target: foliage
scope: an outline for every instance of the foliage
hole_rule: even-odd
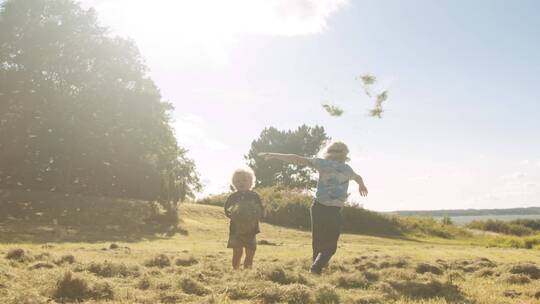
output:
[[[99,26],[94,10],[84,10],[76,2],[69,0],[30,0],[26,1],[6,0],[0,6],[0,116],[0,187],[28,190],[41,190],[135,198],[161,201],[167,209],[174,209],[178,200],[191,195],[201,187],[192,161],[186,157],[186,150],[178,146],[170,125],[171,104],[162,101],[158,88],[148,76],[140,54],[132,41],[109,36],[106,28]]]
[[[341,115],[345,112],[339,107],[334,105],[326,104],[322,104],[322,106],[325,110],[327,112],[332,116],[343,116]]]
[[[540,231],[540,219],[517,219],[510,222],[512,224],[519,225],[525,227],[526,227],[535,231]]]
[[[410,217],[412,216],[402,217],[394,215],[392,218],[397,222],[401,230],[406,233],[421,236],[431,236],[450,239],[460,236],[461,237],[467,237],[471,236],[469,232],[462,228],[458,226],[454,225],[443,224],[437,221],[431,217]]]
[[[259,193],[263,202],[264,209],[264,221],[272,224],[289,227],[304,229],[310,229],[310,217],[309,208],[313,198],[298,190],[290,190],[286,188],[277,188],[264,188],[258,189],[258,193]]]
[[[506,247],[510,248],[533,249],[540,249],[540,234],[535,236],[520,237],[512,236],[504,236],[496,237],[492,239],[487,244],[492,247]]]
[[[314,170],[305,166],[299,166],[291,164],[287,164],[278,160],[263,160],[256,155],[261,152],[271,152],[296,154],[308,157],[313,157],[318,154],[321,149],[327,142],[330,139],[322,126],[318,126],[310,127],[306,125],[302,125],[295,130],[279,130],[273,127],[265,128],[261,133],[258,139],[254,140],[251,145],[251,149],[245,157],[250,168],[252,168],[256,176],[256,187],[266,187],[274,185],[281,185],[296,188],[310,188],[316,186],[316,181],[314,178]]]
[[[388,97],[388,91],[384,91],[377,93],[373,92],[373,85],[376,83],[377,79],[375,76],[369,74],[365,74],[358,77],[361,82],[364,89],[365,94],[372,99],[374,95],[374,100],[375,104],[373,108],[369,110],[369,116],[373,117],[382,118],[382,114],[385,112],[382,106],[383,102],[387,101]]]
[[[0,226],[3,232],[0,236],[0,241],[7,242],[15,240],[24,240],[28,242],[41,242],[52,238],[57,241],[73,240],[98,241],[109,238],[131,238],[135,239],[152,236],[156,233],[172,232],[171,228],[177,227],[178,217],[171,217],[157,202],[152,202],[83,195],[69,195],[64,193],[43,191],[33,192],[0,189]],[[67,255],[59,264],[74,262]],[[49,230],[38,229],[29,227],[50,227]],[[25,232],[28,228],[29,233],[20,234],[20,230]],[[73,228],[76,233],[68,232]]]
[[[454,238],[458,236],[471,236],[465,229],[450,224],[441,224],[432,218],[422,217],[402,217],[394,215],[387,215],[371,211],[356,206],[348,205],[342,208],[343,228],[344,232],[372,235],[399,236],[406,234],[422,236],[431,236],[443,238]],[[282,226],[303,229],[309,229],[311,224],[309,209],[313,200],[311,195],[303,191],[281,187],[268,187],[257,189],[264,205],[264,222]],[[204,198],[196,202],[200,204],[223,206],[228,194],[222,194]]]
[[[528,226],[534,227],[538,223],[533,220],[519,220],[507,222],[499,220],[490,220],[492,219],[484,221],[473,221],[467,224],[467,228],[482,230],[511,235],[519,236],[532,235],[535,231]]]
[[[450,219],[452,218],[448,216],[444,216],[441,220],[441,223],[444,225],[452,225],[453,223],[452,219]]]

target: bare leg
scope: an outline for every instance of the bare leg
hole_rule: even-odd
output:
[[[250,249],[246,248],[246,256],[244,262],[244,267],[245,269],[249,269],[252,268],[254,256],[256,251],[256,249]]]
[[[241,247],[237,248],[233,248],[232,266],[235,270],[239,269],[240,265],[240,263],[243,253],[243,248]]]

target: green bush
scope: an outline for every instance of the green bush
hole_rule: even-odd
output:
[[[535,231],[540,231],[540,219],[517,219],[510,222],[511,223],[517,225],[523,226]]]
[[[525,248],[528,249],[538,248],[539,245],[540,247],[540,235],[536,235],[538,236],[533,236],[524,238],[523,243]]]
[[[491,219],[484,221],[473,221],[466,225],[468,228],[499,233],[510,235],[520,236],[524,236],[534,234],[534,230],[526,226],[527,224],[533,226],[535,225],[534,221],[530,222],[523,220],[517,220],[509,222],[498,220],[492,220]]]
[[[312,197],[304,193],[297,191],[280,188],[261,188],[258,191],[261,196],[265,210],[264,215],[264,221],[272,224],[294,228],[309,229],[311,221],[309,208],[312,201]]]
[[[343,231],[345,232],[360,233],[372,235],[382,235],[395,236],[403,234],[403,228],[398,220],[391,216],[386,216],[379,213],[367,210],[362,208],[351,206],[346,206],[342,209],[343,225]]]
[[[502,236],[493,238],[489,242],[489,246],[496,247],[505,247],[523,249],[540,249],[540,234],[535,236],[522,237],[512,236]]]
[[[469,237],[471,234],[464,229],[455,225],[445,224],[441,223],[437,221],[431,217],[403,216],[394,216],[394,221],[396,221],[403,232],[410,234],[418,235],[423,236],[431,236],[443,238],[453,238],[459,236],[465,237]]]
[[[343,232],[358,233],[371,235],[400,236],[404,234],[411,234],[432,236],[444,238],[451,238],[457,236],[470,236],[463,228],[447,223],[443,224],[431,218],[403,217],[378,213],[354,206],[346,206],[342,209],[343,225]],[[256,190],[262,198],[264,209],[264,222],[276,225],[300,229],[309,229],[311,224],[310,215],[310,207],[314,198],[309,194],[301,191],[278,187],[271,187],[267,188],[260,188]],[[229,194],[221,194],[207,197],[197,201],[195,203],[218,206],[223,206]]]

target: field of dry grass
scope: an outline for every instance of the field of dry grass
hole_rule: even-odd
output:
[[[118,241],[118,237],[103,235],[94,242],[77,242],[74,235],[64,238],[62,234],[50,238],[36,237],[41,242],[31,242],[31,237],[0,244],[0,303],[57,303],[70,302],[101,303],[369,303],[521,303],[540,303],[540,251],[531,250],[474,246],[458,240],[419,239],[413,240],[382,238],[347,234],[342,237],[337,255],[322,277],[309,275],[310,237],[309,232],[262,224],[254,270],[232,272],[230,265],[230,251],[225,248],[227,235],[227,221],[219,207],[186,204],[181,207],[181,234],[164,233],[146,237]]]

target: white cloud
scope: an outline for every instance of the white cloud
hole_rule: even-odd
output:
[[[329,17],[347,4],[349,0],[171,0],[82,0],[84,7],[94,7],[98,13],[101,22],[120,35],[132,37],[150,60],[166,57],[187,61],[196,58],[218,62],[226,61],[230,49],[235,45],[240,34],[255,34],[289,36],[316,34],[327,29]]]
[[[522,159],[519,163],[519,165],[526,166],[530,164],[531,162],[527,159],[523,160]]]
[[[521,180],[527,177],[527,173],[523,172],[516,172],[508,175],[504,175],[500,177],[502,178],[500,179],[513,181],[517,180]]]
[[[184,147],[189,147],[190,149],[193,147],[197,148],[198,147],[215,151],[225,150],[229,147],[215,138],[206,130],[204,120],[199,116],[192,114],[184,114],[184,115],[177,117],[175,122],[172,124],[175,131],[175,135],[180,145]]]

